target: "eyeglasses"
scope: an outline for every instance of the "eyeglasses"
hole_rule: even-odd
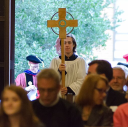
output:
[[[103,89],[97,88],[95,88],[100,94],[107,93],[107,91]]]

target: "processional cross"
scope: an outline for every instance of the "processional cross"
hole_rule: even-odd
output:
[[[70,13],[68,13],[72,16],[73,20],[66,20],[66,8],[59,8],[57,14],[58,12],[59,19],[57,20],[52,20],[53,16],[50,21],[49,19],[47,22],[47,27],[52,27],[50,28],[54,27],[58,27],[59,29],[59,35],[58,33],[60,40],[61,38],[61,63],[65,64],[63,63],[65,63],[65,59],[64,46],[64,39],[66,39],[66,35],[67,33],[66,32],[66,28],[69,27],[73,27],[73,28],[68,34],[71,33],[75,26],[76,28],[78,25],[78,20],[74,20],[74,19],[72,15]],[[65,87],[65,71],[62,71],[62,86]],[[53,15],[54,16],[56,13]],[[57,34],[56,31],[55,33]]]

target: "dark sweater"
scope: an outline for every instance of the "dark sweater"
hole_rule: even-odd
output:
[[[59,102],[55,105],[51,107],[46,107],[40,104],[39,100],[36,100],[32,102],[33,108],[35,113],[40,120],[40,121],[46,125],[46,127],[83,127],[83,124],[80,112],[79,111],[75,106],[76,105],[74,105],[70,103],[65,100],[61,99],[59,99]]]

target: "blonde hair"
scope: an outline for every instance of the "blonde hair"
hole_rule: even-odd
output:
[[[103,76],[96,74],[91,74],[87,76],[84,81],[81,88],[79,93],[76,99],[76,102],[79,106],[83,108],[85,106],[90,106],[94,105],[93,97],[94,95],[94,89],[96,88],[97,84],[100,80],[103,80],[106,84],[106,86],[108,86],[108,82],[107,78],[106,78]]]

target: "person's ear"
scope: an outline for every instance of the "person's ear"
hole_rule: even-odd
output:
[[[28,61],[28,65],[30,66],[31,65]]]

